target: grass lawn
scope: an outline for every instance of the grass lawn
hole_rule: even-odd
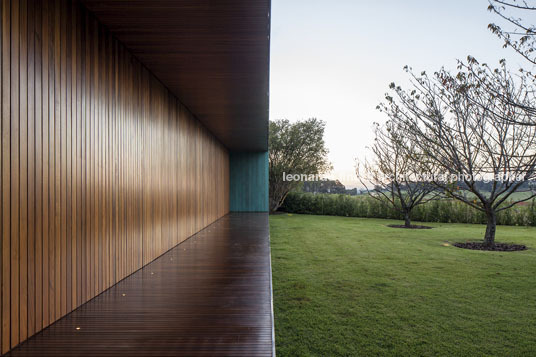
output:
[[[388,228],[386,224],[401,222],[388,220],[282,214],[270,217],[276,340],[276,353],[281,356],[536,356],[536,228],[498,226],[497,241],[527,244],[530,249],[522,252],[487,252],[466,250],[442,244],[482,238],[485,226],[458,224],[424,224],[436,227],[431,230],[411,230]]]

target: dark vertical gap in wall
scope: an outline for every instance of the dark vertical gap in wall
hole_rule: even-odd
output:
[[[235,212],[268,212],[268,152],[230,152],[229,156],[230,184],[230,211]]]

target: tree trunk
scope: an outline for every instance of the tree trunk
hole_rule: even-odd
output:
[[[269,213],[272,214],[274,213],[280,208],[289,192],[290,191],[287,191],[279,197],[279,196],[274,195],[270,195],[269,200]]]
[[[271,199],[270,198],[269,207],[269,213],[272,214],[276,212],[279,208],[280,206],[277,200]]]
[[[484,240],[484,244],[491,247],[495,245],[495,237],[497,220],[496,219],[496,214],[494,211],[490,210],[490,211],[486,212],[487,220],[487,225]]]
[[[411,227],[411,223],[410,216],[409,212],[404,212],[404,216],[405,226],[406,228],[410,228]]]

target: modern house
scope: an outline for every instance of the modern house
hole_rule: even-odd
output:
[[[2,0],[0,37],[1,179],[0,330],[2,354],[63,356],[78,355],[171,355],[273,355],[274,349],[268,218],[268,174],[267,170],[270,0]]]

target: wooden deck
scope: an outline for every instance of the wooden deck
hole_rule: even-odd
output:
[[[273,323],[271,301],[271,284],[268,215],[261,213],[233,213],[224,217],[166,253],[24,343],[11,352],[10,356],[241,356],[271,356],[273,352]]]

